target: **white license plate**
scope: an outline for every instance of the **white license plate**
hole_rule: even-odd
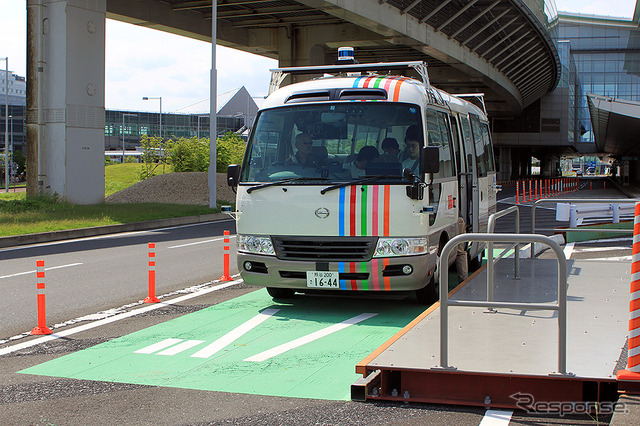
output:
[[[306,271],[307,283],[307,287],[315,288],[338,289],[339,287],[339,272],[319,271]]]

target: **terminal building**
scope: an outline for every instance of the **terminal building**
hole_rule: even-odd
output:
[[[121,158],[123,148],[135,155],[143,135],[176,138],[209,137],[209,114],[205,112],[199,113],[188,113],[162,112],[162,130],[160,126],[160,112],[114,110],[106,109],[105,114],[105,155],[117,158]],[[256,117],[258,106],[244,86],[221,94],[217,98],[217,132],[219,136],[231,131],[246,139]],[[10,73],[9,122],[9,140],[13,142],[13,148],[26,153],[25,119],[26,101],[26,79]],[[0,106],[1,115],[0,132],[4,139],[4,113],[5,105],[3,102]],[[4,81],[2,81],[2,91],[0,91],[0,99],[4,100]],[[4,144],[0,150],[4,153]],[[12,80],[16,85],[11,85]]]

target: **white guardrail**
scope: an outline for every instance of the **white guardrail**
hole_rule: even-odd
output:
[[[544,231],[565,232],[569,230],[574,231],[593,232],[593,229],[577,229],[580,219],[597,217],[604,218],[612,217],[613,223],[619,223],[621,216],[629,215],[633,218],[635,203],[640,202],[638,199],[582,199],[559,198],[555,199],[542,199],[535,202],[532,207],[532,220],[531,231],[534,235],[538,231]],[[557,203],[556,220],[568,220],[570,223],[570,227],[561,229],[555,228],[536,228],[536,210],[538,205],[544,203]],[[596,231],[605,233],[632,234],[632,229],[599,229]]]

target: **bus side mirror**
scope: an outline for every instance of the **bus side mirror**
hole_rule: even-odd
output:
[[[421,162],[422,168],[423,173],[439,173],[439,147],[435,146],[427,146],[422,148]]]
[[[232,164],[228,166],[227,173],[227,182],[229,186],[233,188],[237,187],[239,181],[240,171],[240,165],[236,164]]]

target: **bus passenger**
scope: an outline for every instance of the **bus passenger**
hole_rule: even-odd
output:
[[[401,162],[399,144],[395,138],[387,137],[382,142],[381,147],[384,153],[381,155],[378,161],[382,162],[391,163],[397,163]]]
[[[361,177],[366,174],[365,169],[366,165],[370,162],[376,160],[379,156],[379,152],[375,147],[371,146],[365,146],[360,149],[356,158],[353,162],[345,164],[344,168],[350,172],[352,177],[355,178]]]
[[[416,176],[419,173],[420,159],[421,138],[418,132],[417,126],[413,125],[407,129],[405,139],[405,149],[407,157],[402,163],[402,167],[410,169]]]

